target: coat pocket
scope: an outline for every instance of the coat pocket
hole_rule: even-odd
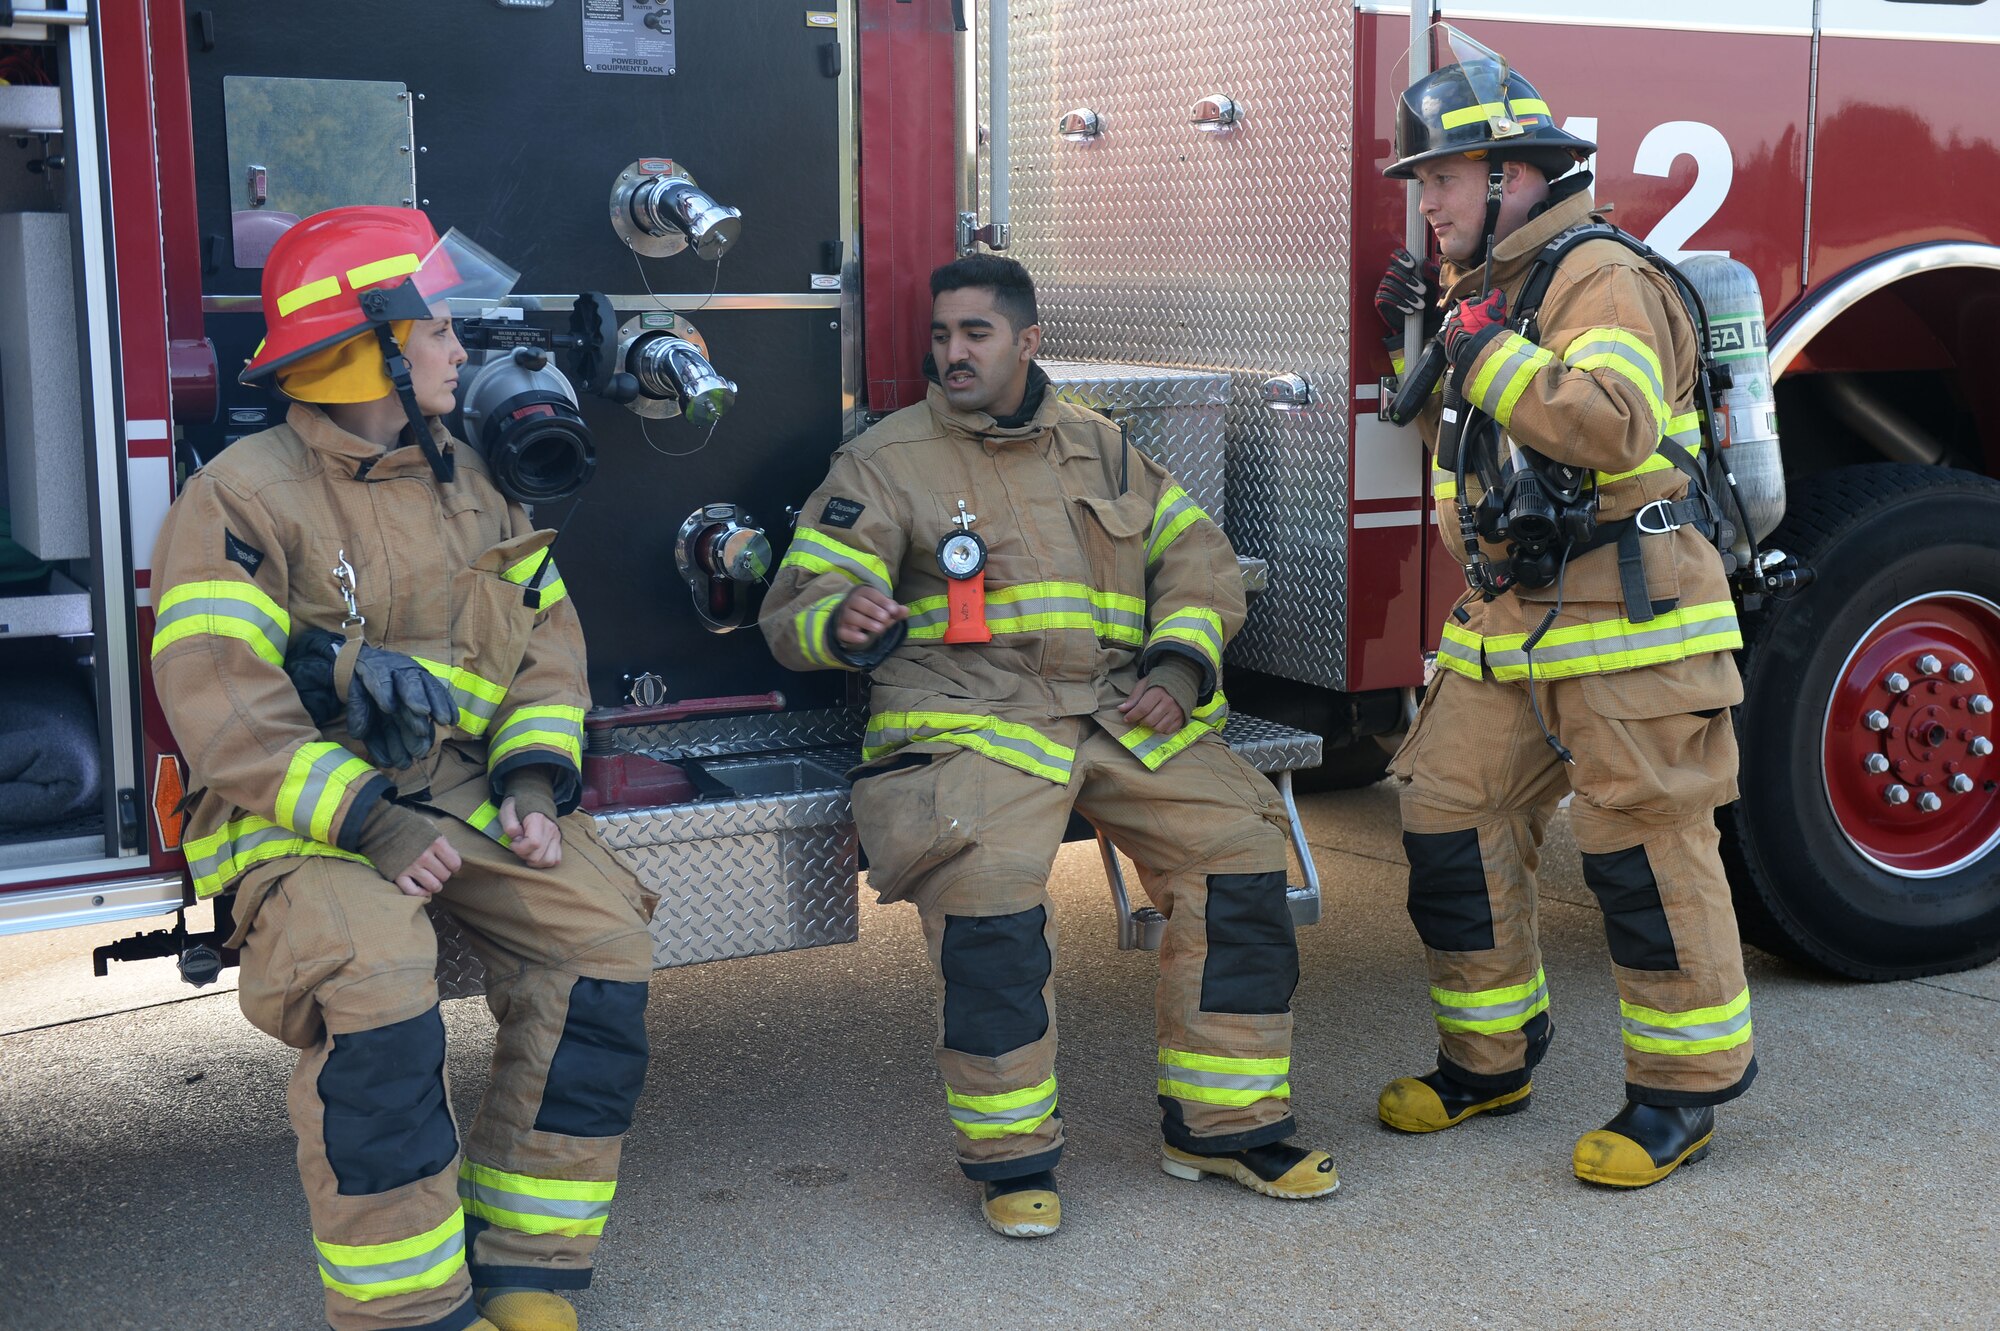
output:
[[[543,529],[492,546],[453,578],[451,641],[458,666],[482,680],[485,706],[470,709],[489,725],[496,718],[486,713],[496,709],[521,665],[539,611],[527,583],[534,580],[555,534]],[[545,570],[538,581],[548,582],[554,576]],[[476,733],[486,734],[486,725],[475,725]]]
[[[916,893],[927,875],[974,845],[980,798],[978,782],[965,780],[970,766],[986,760],[964,751],[916,754],[904,749],[875,767],[856,772],[851,791],[853,813],[869,863],[869,880],[883,902],[906,900]]]
[[[1129,492],[1114,499],[1085,496],[1075,497],[1072,515],[1094,586],[1097,590],[1139,594],[1144,588],[1147,562],[1146,539],[1153,513],[1140,495]]]

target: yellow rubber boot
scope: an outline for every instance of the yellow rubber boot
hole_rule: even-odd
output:
[[[1043,1237],[1055,1233],[1061,1222],[1061,1209],[1052,1170],[1025,1176],[988,1182],[984,1190],[983,1212],[990,1227],[1004,1236],[1019,1238]]]
[[[1714,1131],[1714,1108],[1707,1106],[1695,1108],[1663,1107],[1630,1103],[1604,1128],[1587,1133],[1577,1142],[1573,1155],[1573,1173],[1583,1181],[1618,1188],[1644,1188],[1665,1178],[1682,1164],[1700,1160],[1708,1154]]]
[[[1200,1155],[1168,1145],[1163,1148],[1162,1170],[1170,1176],[1187,1180],[1198,1180],[1205,1174],[1226,1178],[1263,1195],[1281,1199],[1300,1200],[1329,1195],[1339,1188],[1339,1180],[1329,1155],[1322,1151],[1313,1151],[1278,1142],[1220,1155]]]
[[[1526,1109],[1532,1089],[1531,1083],[1510,1091],[1498,1093],[1467,1087],[1434,1070],[1422,1077],[1399,1077],[1385,1086],[1378,1099],[1378,1116],[1386,1126],[1408,1133],[1428,1133],[1450,1128],[1478,1114],[1508,1115]]]
[[[575,1309],[566,1299],[545,1289],[496,1288],[475,1291],[481,1313],[495,1331],[577,1331],[578,1325]]]

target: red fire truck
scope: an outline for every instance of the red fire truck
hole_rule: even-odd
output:
[[[968,247],[1006,248],[1038,277],[1052,374],[1064,393],[1123,419],[1229,530],[1256,596],[1231,660],[1232,737],[1271,771],[1332,787],[1373,781],[1406,719],[1459,575],[1426,520],[1426,463],[1415,437],[1378,419],[1386,363],[1368,294],[1407,222],[1404,187],[1380,177],[1416,31],[1447,20],[1529,74],[1567,127],[1598,142],[1595,195],[1621,225],[1671,257],[1717,252],[1746,263],[1763,289],[1787,515],[1768,541],[1812,567],[1816,583],[1745,616],[1742,798],[1719,819],[1749,937],[1863,979],[1969,967],[2000,954],[2000,483],[2000,381],[1990,324],[2000,313],[2000,148],[1981,94],[2000,68],[2000,7],[1980,0],[1634,0],[1423,0],[1425,11],[1369,0],[805,0],[481,0],[300,5],[244,0],[0,0],[0,399],[10,525],[0,577],[0,931],[170,914],[178,921],[99,957],[178,954],[197,979],[213,970],[213,930],[188,893],[175,811],[187,779],[149,690],[150,547],[184,476],[284,410],[235,376],[263,330],[256,295],[270,240],[300,216],[343,203],[418,205],[522,269],[505,308],[459,310],[485,339],[468,382],[463,438],[536,466],[596,454],[590,485],[541,507],[591,637],[590,789],[608,839],[666,894],[655,927],[662,965],[851,939],[858,859],[841,774],[860,732],[848,682],[781,671],[751,630],[762,578],[837,442],[921,394],[929,268]],[[568,397],[553,434],[507,407],[524,385]],[[1300,914],[1316,909],[1304,839]]]

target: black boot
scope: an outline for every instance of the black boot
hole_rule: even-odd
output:
[[[1708,1152],[1714,1129],[1714,1107],[1666,1107],[1630,1102],[1604,1128],[1585,1134],[1576,1145],[1573,1157],[1574,1174],[1581,1180],[1614,1187],[1639,1188],[1658,1182],[1684,1163],[1702,1159]]]
[[[1053,1172],[1045,1170],[1037,1173],[984,1183],[983,1210],[988,1223],[998,1233],[1011,1237],[1038,1237],[1053,1234],[1061,1223],[1060,1205]]]
[[[1415,1133],[1434,1132],[1454,1126],[1468,1118],[1481,1113],[1507,1115],[1526,1109],[1532,1088],[1530,1082],[1508,1092],[1469,1087],[1436,1069],[1420,1077],[1399,1077],[1386,1086],[1378,1098],[1378,1114],[1384,1124],[1400,1131]]]

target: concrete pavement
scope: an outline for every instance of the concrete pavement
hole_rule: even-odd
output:
[[[929,1060],[931,994],[913,911],[864,905],[861,944],[660,973],[650,1007],[654,1060],[594,1287],[578,1299],[586,1328],[1230,1328],[1992,1327],[2000,1322],[2000,1133],[1991,1110],[2000,1076],[2000,966],[1920,982],[1857,986],[1753,952],[1749,962],[1763,1075],[1749,1097],[1724,1109],[1714,1154],[1654,1188],[1630,1195],[1590,1189],[1568,1177],[1569,1146],[1621,1103],[1616,1004],[1600,922],[1559,818],[1545,874],[1544,939],[1558,1035],[1528,1113],[1415,1139],[1379,1129],[1372,1108],[1382,1080],[1431,1066],[1432,1036],[1417,941],[1402,910],[1404,873],[1391,791],[1383,787],[1305,802],[1327,892],[1325,922],[1304,932],[1294,1086],[1305,1138],[1334,1152],[1343,1190],[1320,1203],[1276,1203],[1215,1180],[1186,1184],[1159,1172],[1150,1011],[1153,956],[1117,952],[1108,896],[1089,846],[1066,849],[1057,876],[1062,1097],[1069,1134],[1062,1233],[1034,1244],[999,1240],[979,1221],[975,1190],[951,1166],[941,1091]],[[111,1005],[89,991],[87,939],[75,934],[74,972],[51,972],[64,935],[1,942],[0,1125],[0,1328],[315,1328],[320,1302],[282,1101],[289,1052],[247,1026],[228,993],[21,1031]],[[447,1003],[454,1101],[467,1116],[483,1084],[493,1028],[481,1002]],[[122,1001],[182,995],[161,973]]]

